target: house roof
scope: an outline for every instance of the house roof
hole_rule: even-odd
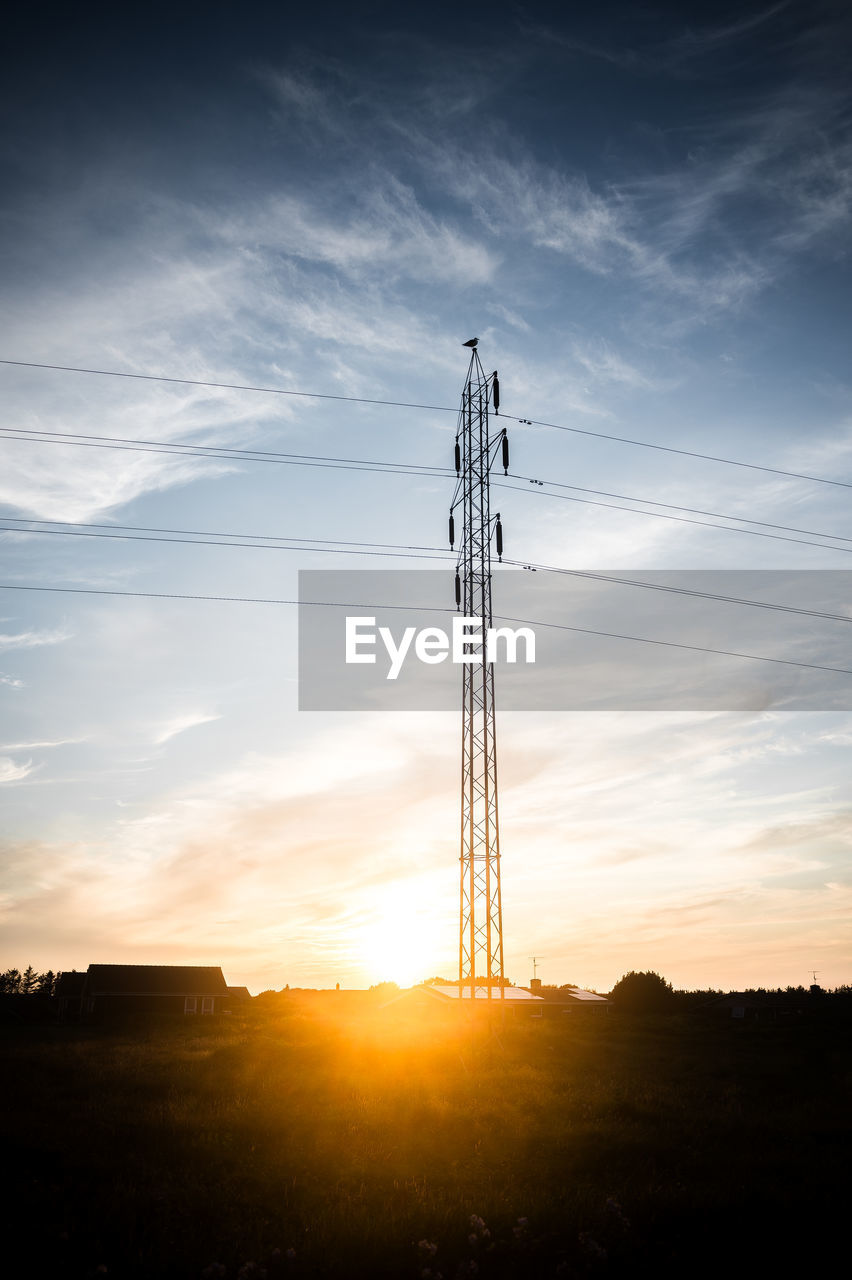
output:
[[[778,1006],[779,1002],[777,995],[767,992],[759,992],[747,993],[733,992],[705,1003],[704,1007],[728,1008],[739,1007],[761,1007],[765,1008]]]
[[[229,992],[220,966],[118,965],[93,964],[88,967],[86,988],[89,993],[225,995]]]
[[[560,997],[567,1002],[575,1002],[607,1004],[611,1003],[607,998],[598,994],[583,989],[575,988],[569,988],[559,992]]]
[[[422,990],[435,993],[440,997],[457,1001],[461,998],[470,1001],[470,989],[466,988],[461,997],[458,984],[425,985]],[[506,986],[502,998],[503,1002],[544,1004],[543,999],[522,988]],[[474,1000],[488,1002],[489,990],[486,986],[479,986],[474,989]],[[499,990],[491,989],[491,1002],[501,1002],[501,995]]]
[[[56,981],[55,992],[57,997],[68,999],[78,997],[82,994],[87,975],[84,971],[67,971],[59,974]]]

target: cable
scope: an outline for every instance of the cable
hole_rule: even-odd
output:
[[[168,456],[184,456],[233,461],[263,462],[328,469],[356,470],[381,474],[410,474],[427,478],[445,478],[452,473],[451,469],[428,465],[339,458],[333,456],[292,454],[270,451],[221,448],[150,441],[137,441],[130,438],[111,437],[75,436],[71,433],[34,432],[21,435],[26,429],[0,428],[0,438],[35,443],[48,443],[164,454]],[[668,514],[549,492],[545,486],[595,493],[605,492],[511,473],[511,479],[525,480],[536,489],[530,489],[495,480],[494,486],[526,493],[534,492],[541,496],[722,530],[840,551],[849,549],[827,544]],[[852,539],[841,535],[805,530],[714,512],[699,512],[728,520],[760,525],[766,528],[786,529],[852,543]],[[644,502],[681,511],[700,511],[693,508],[676,506],[630,495],[611,494],[631,502]]]
[[[451,557],[451,553],[435,548],[432,555],[408,550],[377,550],[365,549],[377,544],[362,543],[357,546],[342,547],[310,545],[283,545],[261,541],[243,542],[212,538],[208,539],[135,534],[63,529],[14,529],[0,525],[0,532],[12,532],[73,537],[100,538],[114,540],[130,540],[192,546],[212,546],[235,547],[246,549],[269,549],[281,551],[301,552],[356,556],[361,555],[374,557],[436,560],[447,562]]]
[[[446,479],[451,469],[437,466],[430,468],[420,464],[404,464],[375,462],[368,460],[325,459],[320,455],[280,454],[265,451],[229,450],[227,446],[219,448],[182,444],[171,445],[166,442],[139,442],[113,443],[120,438],[99,437],[63,438],[57,433],[11,434],[24,429],[0,428],[0,439],[13,440],[29,443],[43,443],[115,450],[163,454],[167,456],[186,456],[209,460],[224,460],[234,462],[258,462],[329,469],[355,470],[391,474],[407,474]]]
[[[708,455],[694,451],[575,427],[536,420],[514,419],[520,423],[573,433],[614,442],[678,455],[790,478],[828,485],[852,489],[852,483],[743,461],[715,455]]]
[[[42,429],[31,429],[16,427],[0,427],[2,434],[15,432],[6,438],[36,437],[35,442],[48,443],[54,441],[58,443],[74,443],[82,441],[101,443],[107,442],[128,445],[155,446],[170,449],[180,449],[185,448],[215,455],[235,455],[264,460],[275,459],[293,459],[314,461],[397,467],[413,470],[436,470],[449,474],[452,468],[429,464],[399,463],[393,462],[347,458],[328,455],[312,455],[260,449],[254,450],[228,446],[208,446],[184,442],[175,442],[116,437],[70,432],[55,432]]]
[[[115,590],[0,583],[0,589],[123,597],[206,601],[211,602],[265,604],[314,607],[372,609],[382,609],[411,612],[417,610],[456,615],[455,609],[441,607],[355,602],[314,601],[273,598],[261,598]],[[497,615],[493,621],[536,627],[652,645],[805,669],[852,675],[852,669],[848,669],[701,646],[549,622]]]
[[[308,392],[278,388],[142,374],[121,371],[57,365],[28,361],[0,359],[0,365],[126,378],[148,381],[336,401],[416,409],[438,412],[459,413],[458,407],[429,405],[413,402],[399,402],[381,399]],[[780,476],[850,489],[852,483],[733,459],[577,427],[503,414],[503,419],[526,425],[558,430],[636,447],[654,450]]]
[[[267,394],[407,408],[456,413],[458,408],[406,402],[398,402],[375,398],[369,398],[320,393],[244,384],[231,384],[223,382],[180,378],[158,375],[151,375],[120,371],[67,366],[16,360],[0,359],[0,365],[97,375],[192,386],[253,392]]]
[[[263,535],[241,533],[230,531],[189,530],[144,526],[131,526],[85,522],[58,521],[41,519],[0,515],[0,519],[20,523],[50,524],[71,528],[132,531],[131,532],[170,534],[184,534],[190,536],[218,538],[236,538],[254,541],[320,543],[332,543],[337,546],[375,547],[399,550],[430,551],[445,552],[444,548],[413,544],[395,544],[336,539],[317,539],[284,535]],[[19,530],[23,532],[38,532],[38,530]]]
[[[455,558],[453,552],[437,547],[412,545],[301,538],[273,535],[238,534],[139,526],[118,526],[79,524],[68,522],[31,520],[30,523],[63,525],[53,529],[12,528],[0,524],[0,532],[10,532],[173,543],[179,545],[223,546],[250,549],[268,549],[346,555],[360,555],[392,558],[427,559],[449,562]],[[503,558],[503,564],[520,569],[582,578],[685,596],[852,624],[851,616],[656,583],[535,562]],[[23,523],[23,518],[0,516],[4,521],[13,519],[19,524]]]
[[[504,558],[502,564],[534,571],[576,577],[701,599],[739,605],[845,623],[852,623],[852,616],[770,602],[761,601],[663,584],[599,573],[572,569],[544,564],[526,563]]]
[[[611,497],[633,502],[640,502],[670,510],[708,516],[773,529],[848,542],[852,542],[852,538],[823,531],[777,524],[770,522],[757,520],[739,515],[730,515],[709,510],[662,502],[657,500],[614,492],[598,490],[551,480],[541,480],[509,472],[510,478],[525,480],[531,485],[573,490],[574,492],[593,494],[604,497]],[[492,484],[498,484],[500,480],[494,480]],[[740,532],[747,532],[747,530],[734,530]]]
[[[586,505],[618,510],[650,517],[744,534],[847,553],[852,552],[852,547],[841,547],[805,539],[792,538],[781,534],[774,534],[754,529],[738,528],[661,512],[642,511],[636,508],[622,506],[618,504],[580,498],[567,494],[545,493],[543,489],[532,490],[514,485],[509,485],[502,481],[494,481],[493,486],[525,493],[536,492],[544,496]],[[835,536],[827,533],[828,538]],[[531,482],[535,484],[547,482]]]

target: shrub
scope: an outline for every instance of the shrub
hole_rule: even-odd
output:
[[[674,1001],[672,986],[660,975],[652,971],[642,972],[630,971],[615,984],[610,996],[616,1008],[627,1012],[646,1013],[665,1012],[672,1008]]]

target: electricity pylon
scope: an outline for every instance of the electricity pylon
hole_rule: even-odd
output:
[[[486,377],[473,340],[470,362],[462,397],[455,446],[455,463],[458,480],[450,512],[449,528],[451,549],[455,541],[455,509],[462,506],[462,535],[455,580],[456,606],[468,620],[472,640],[467,652],[476,659],[463,665],[460,867],[459,996],[474,999],[477,982],[486,986],[489,1001],[496,986],[504,998],[504,974],[493,663],[486,661],[486,637],[492,625],[491,544],[494,537],[498,558],[502,558],[502,528],[499,513],[492,519],[490,503],[490,470],[499,452],[504,470],[508,471],[508,442],[505,429],[491,431],[488,407],[499,413],[499,380],[496,372]]]

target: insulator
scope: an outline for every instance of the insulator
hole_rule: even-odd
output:
[[[455,577],[455,600],[457,609],[461,609],[461,579],[457,570]]]
[[[498,381],[497,371],[495,371],[493,377],[493,401],[495,413],[499,413],[500,397],[499,379]]]
[[[460,474],[461,466],[461,450],[459,440],[456,438],[455,445],[455,468],[458,476]]]
[[[502,560],[503,544],[503,531],[500,517],[498,514],[496,524],[496,546],[498,557],[498,559]]]
[[[509,451],[508,438],[504,429],[502,444],[502,464],[504,468],[504,474],[508,475],[509,457]]]
[[[452,510],[449,515],[449,541],[450,549],[453,549],[455,538],[455,525]]]

